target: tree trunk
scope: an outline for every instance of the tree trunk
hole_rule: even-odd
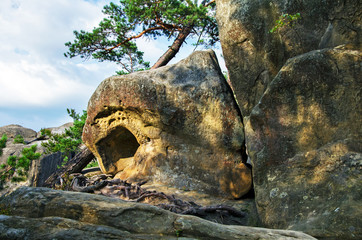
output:
[[[65,164],[65,166],[59,169],[50,176],[45,182],[43,186],[46,187],[54,187],[54,186],[60,178],[66,174],[68,175],[74,173],[80,173],[94,157],[93,153],[86,147],[83,147],[80,152],[77,154]]]
[[[185,40],[191,32],[192,28],[191,25],[190,27],[186,27],[181,31],[179,33],[177,37],[171,46],[158,60],[151,68],[151,69],[155,69],[159,67],[161,67],[167,65],[170,60],[177,54]]]

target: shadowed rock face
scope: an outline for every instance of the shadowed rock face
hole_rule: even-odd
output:
[[[109,133],[109,135],[102,139],[98,142],[97,147],[99,153],[102,159],[111,159],[113,160],[108,162],[103,160],[103,164],[106,169],[112,168],[114,163],[118,170],[123,170],[122,165],[120,164],[117,165],[118,162],[122,164],[128,159],[132,159],[138,149],[140,145],[137,140],[135,136],[126,128],[121,126],[118,126]]]
[[[360,209],[362,183],[361,179],[362,147],[361,68],[362,56],[360,51],[347,50],[337,48],[315,51],[290,59],[274,79],[258,104],[253,110],[245,125],[245,129],[248,149],[253,165],[254,185],[258,210],[262,221],[267,227],[300,230],[319,238],[344,239],[358,239],[362,234],[360,220],[362,216]]]
[[[318,1],[312,0],[257,0],[217,0],[217,19],[221,43],[230,80],[242,113],[243,117],[248,116],[263,94],[269,84],[289,58],[314,50],[333,47],[343,44],[349,44],[355,49],[361,49],[362,15],[362,5],[360,1],[352,0],[341,1],[331,0]],[[292,14],[301,13],[301,18],[294,27],[283,27],[276,33],[269,32],[274,26],[277,19],[284,13]]]
[[[217,18],[221,43],[230,81],[244,119],[247,150],[253,166],[253,177],[256,201],[261,220],[266,227],[297,229],[324,239],[357,239],[362,235],[359,220],[362,216],[359,209],[361,196],[361,98],[361,58],[362,6],[359,1],[349,0],[342,1],[326,0],[322,1],[306,0],[217,0]],[[294,14],[299,12],[302,18],[292,27],[282,27],[275,33],[269,33],[282,14]]]
[[[251,188],[251,174],[249,169],[242,163],[241,150],[244,138],[242,121],[232,94],[219,68],[216,57],[212,51],[205,52],[196,52],[186,59],[177,64],[160,68],[155,70],[136,73],[125,76],[117,76],[109,78],[103,81],[90,99],[88,107],[88,116],[83,134],[83,140],[99,161],[102,171],[116,174],[120,178],[133,180],[148,179],[165,183],[179,188],[224,195],[231,195],[239,198]]]

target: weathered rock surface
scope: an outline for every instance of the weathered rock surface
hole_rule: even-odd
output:
[[[37,187],[41,187],[51,174],[52,175],[61,165],[63,161],[63,154],[59,152],[51,154],[43,155],[38,159],[32,161],[32,164],[30,169],[28,175],[29,186]]]
[[[0,154],[0,164],[6,163],[7,160],[9,156],[14,155],[18,156],[21,155],[22,150],[26,147],[30,147],[31,145],[36,144],[34,141],[36,138],[37,134],[34,130],[20,126],[21,125],[9,125],[1,127],[0,128],[0,139],[4,134],[7,136],[7,140],[5,148],[2,150],[2,154]],[[24,138],[24,143],[14,143],[14,138],[19,135]],[[37,142],[38,146],[38,152],[43,152],[43,148],[40,146],[40,142]]]
[[[20,157],[24,148],[29,148],[33,145],[37,145],[37,152],[42,154],[40,158],[32,161],[28,174],[26,181],[13,183],[9,181],[4,184],[5,189],[0,189],[0,195],[13,190],[21,186],[41,186],[44,182],[53,172],[57,170],[59,165],[61,165],[63,160],[60,153],[50,154],[44,154],[44,147],[40,144],[45,141],[40,139],[36,138],[40,136],[39,132],[38,134],[33,130],[23,127],[19,125],[10,125],[6,126],[0,127],[0,137],[4,134],[6,134],[8,138],[5,148],[2,149],[2,153],[0,156],[0,164],[6,164],[9,156],[15,156]],[[17,135],[21,135],[24,139],[24,143],[14,143],[14,139]],[[60,131],[64,128],[62,126],[58,128],[51,128],[51,130]]]
[[[258,102],[268,85],[289,58],[318,49],[337,46],[343,44],[348,44],[353,49],[361,49],[362,15],[362,5],[359,1],[351,0],[343,1],[327,0],[323,1],[307,0],[277,0],[273,1],[267,0],[217,0],[217,18],[222,48],[232,85],[243,116],[248,116],[253,108]],[[302,18],[298,22],[294,28],[284,27],[277,33],[272,34],[268,31],[273,28],[275,20],[285,13],[291,14],[300,13]]]
[[[0,137],[4,134],[6,134],[8,138],[13,138],[17,136],[18,135],[20,135],[25,139],[23,140],[35,138],[37,134],[34,130],[20,126],[21,125],[6,125],[8,126],[4,126],[0,127]]]
[[[88,116],[83,134],[83,139],[85,143],[98,159],[102,171],[106,173],[118,173],[118,177],[134,181],[138,179],[147,179],[169,184],[179,188],[224,195],[230,194],[234,197],[239,197],[248,192],[251,186],[251,172],[242,162],[241,151],[244,138],[242,122],[231,92],[219,68],[215,54],[211,51],[205,52],[196,52],[177,64],[149,71],[140,72],[124,76],[117,76],[109,78],[103,81],[90,99],[88,107]]]
[[[6,211],[10,211],[12,216],[0,216],[0,237],[18,239],[22,238],[33,239],[73,239],[72,237],[82,236],[82,238],[101,239],[119,238],[126,239],[178,239],[177,234],[188,239],[286,239],[315,239],[301,232],[237,226],[228,226],[207,221],[196,217],[179,215],[149,205],[133,203],[91,194],[58,191],[44,188],[20,188],[11,194],[0,198],[0,206]]]
[[[51,130],[49,131],[53,134],[61,134],[65,133],[65,130],[71,127],[72,125],[73,127],[73,122],[70,122],[66,123],[58,127],[52,127],[46,128],[44,129]],[[37,133],[37,137],[40,137],[41,135],[41,131]]]
[[[245,128],[248,149],[253,165],[253,178],[257,205],[261,220],[266,227],[299,230],[320,238],[343,239],[359,239],[362,235],[360,219],[362,219],[361,205],[362,193],[361,169],[362,163],[362,119],[361,92],[362,84],[361,73],[362,55],[360,51],[347,50],[340,48],[315,51],[290,59],[273,80],[257,106],[253,110]]]

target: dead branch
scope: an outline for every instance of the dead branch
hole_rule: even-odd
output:
[[[61,179],[74,173],[79,173],[83,170],[82,169],[86,167],[89,162],[94,159],[94,155],[93,154],[88,148],[84,147],[82,150],[66,163],[63,167],[59,169],[55,172],[47,179],[43,185],[43,187],[49,187],[53,188],[56,184]]]
[[[190,201],[184,201],[178,198],[173,195],[169,195],[162,192],[144,190],[141,186],[147,182],[145,181],[134,184],[128,182],[120,179],[110,179],[110,175],[101,174],[101,175],[88,178],[81,174],[77,173],[78,174],[72,174],[73,178],[70,189],[74,191],[99,194],[115,198],[120,198],[127,201],[136,202],[140,202],[152,204],[160,208],[180,214],[188,215],[192,215],[208,219],[209,218],[215,217],[214,213],[217,213],[219,220],[221,217],[221,222],[227,222],[227,219],[235,218],[240,219],[244,218],[246,214],[230,206],[225,205],[205,206],[198,205],[197,203]],[[147,201],[148,198],[151,201]]]
[[[72,189],[75,191],[79,192],[83,192],[92,193],[97,190],[104,188],[106,185],[107,187],[108,182],[105,180],[98,183],[97,184],[84,187],[79,186],[78,182],[79,181],[75,180],[73,186],[72,184]],[[77,179],[79,178],[74,178]]]

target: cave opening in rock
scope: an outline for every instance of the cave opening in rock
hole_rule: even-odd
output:
[[[135,154],[137,150],[140,145],[137,140],[135,136],[125,127],[119,126],[113,130],[103,139],[99,141],[97,145],[98,151],[102,159],[103,165],[107,171],[111,166],[118,166],[117,162],[122,161],[122,159],[127,159],[132,158]]]

